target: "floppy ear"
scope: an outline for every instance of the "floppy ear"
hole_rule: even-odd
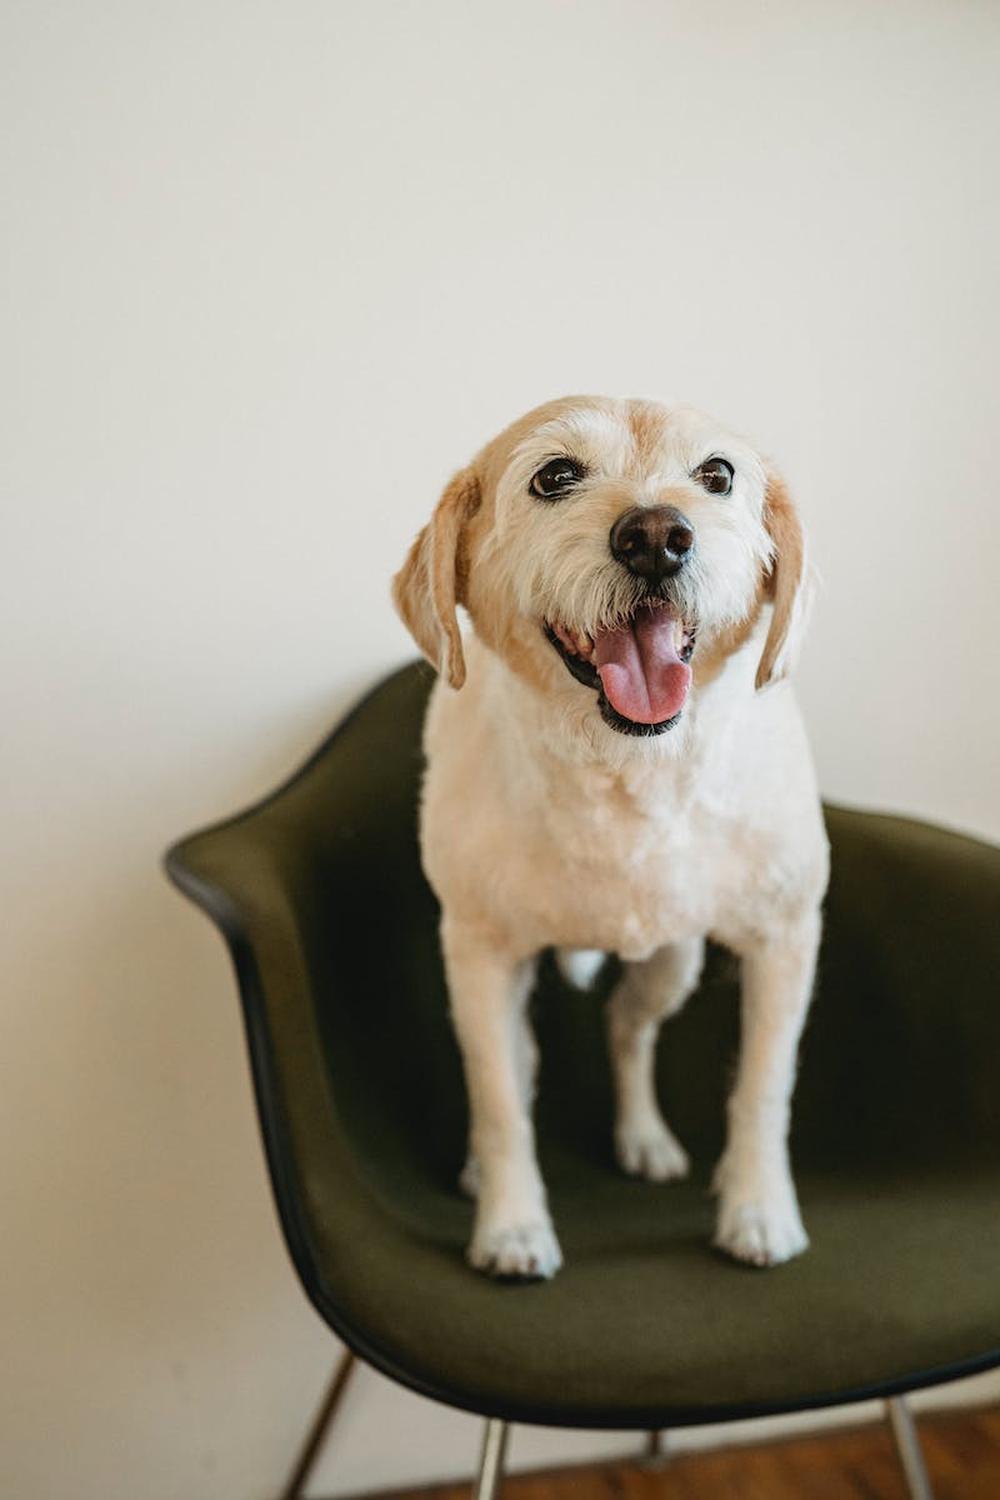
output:
[[[456,609],[464,601],[467,564],[465,553],[465,527],[480,505],[479,476],[469,467],[455,475],[443,492],[432,517],[413,543],[405,562],[393,580],[392,593],[397,610],[424,654],[454,689],[461,687],[467,675]]]
[[[812,582],[806,560],[805,539],[797,511],[783,479],[769,471],[765,499],[764,521],[772,542],[772,558],[767,584],[767,596],[772,602],[772,616],[756,677],[756,688],[760,689],[784,679],[791,670],[805,625],[812,591]]]

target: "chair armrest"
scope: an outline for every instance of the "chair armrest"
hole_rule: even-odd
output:
[[[185,839],[169,850],[164,863],[171,881],[207,914],[223,936],[233,963],[242,1008],[261,1131],[279,1215],[291,1255],[313,1300],[315,1222],[356,1197],[365,1195],[336,1105],[319,1025],[315,963],[309,948],[311,862],[308,841],[295,829],[280,828],[279,818],[266,807]]]
[[[1000,848],[914,820],[831,808],[826,812],[832,850],[832,872],[819,994],[824,1009],[845,1009],[840,1045],[853,1047],[856,1066],[883,1095],[884,1109],[930,1142],[981,1139],[1000,1144]]]

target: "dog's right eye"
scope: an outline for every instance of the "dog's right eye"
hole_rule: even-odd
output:
[[[573,459],[563,457],[552,460],[536,472],[530,483],[530,492],[537,497],[547,499],[557,499],[585,476],[585,469]]]

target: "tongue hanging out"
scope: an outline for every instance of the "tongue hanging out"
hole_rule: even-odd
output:
[[[594,638],[593,661],[598,671],[605,696],[613,709],[623,717],[636,723],[652,725],[674,718],[684,707],[691,679],[691,668],[681,657],[679,647],[683,648],[683,628],[668,608],[642,608],[631,622],[617,629],[598,632]]]

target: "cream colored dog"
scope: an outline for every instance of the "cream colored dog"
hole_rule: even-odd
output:
[[[442,945],[471,1110],[470,1151],[462,1183],[479,1198],[469,1261],[500,1276],[549,1277],[562,1261],[535,1155],[531,1114],[535,1049],[525,1011],[538,953],[553,945],[579,979],[603,952],[619,954],[626,969],[609,1005],[608,1030],[617,1101],[616,1149],[623,1170],[659,1181],[684,1175],[688,1159],[661,1115],[654,1090],[654,1051],[659,1023],[680,1007],[698,980],[707,935],[742,959],[742,1046],[728,1111],[728,1141],[714,1180],[719,1199],[716,1245],[758,1266],[784,1261],[807,1248],[786,1149],[798,1041],[810,998],[827,876],[827,848],[808,743],[785,675],[804,616],[805,564],[801,525],[782,481],[746,443],[690,407],[586,397],[559,400],[529,413],[491,442],[452,480],[394,582],[395,603],[420,647],[440,672],[428,714],[421,832],[424,867],[443,908]],[[475,632],[464,644],[455,612],[465,605]]]

